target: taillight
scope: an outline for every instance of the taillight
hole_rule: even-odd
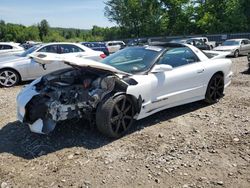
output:
[[[100,57],[104,59],[105,57],[106,59],[106,55],[105,54],[101,54]]]

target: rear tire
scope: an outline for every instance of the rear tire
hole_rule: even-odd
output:
[[[215,74],[210,80],[208,85],[205,97],[205,102],[210,103],[208,104],[213,104],[219,101],[224,95],[224,80],[223,76],[219,74]]]
[[[110,98],[105,101],[98,106],[96,114],[96,121],[97,129],[102,133],[109,137],[116,138],[118,138],[126,134],[131,127],[134,121],[135,109],[133,102],[130,98],[125,95],[120,95],[114,98]]]

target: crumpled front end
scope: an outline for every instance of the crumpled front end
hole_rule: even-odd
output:
[[[39,94],[35,89],[35,84],[36,84],[41,81],[41,78],[38,78],[29,85],[23,88],[23,89],[19,94],[17,97],[17,118],[20,122],[24,123],[24,119],[26,114],[26,106],[27,104],[33,97],[38,95]],[[41,133],[42,133],[42,128],[40,124],[39,126],[37,122],[36,124],[29,124],[29,126],[32,132]]]
[[[126,91],[127,84],[119,79],[116,75],[108,73],[104,71],[96,71],[85,69],[68,69],[55,72],[38,79],[23,89],[17,98],[17,105],[18,103],[17,112],[18,120],[25,124],[28,124],[32,132],[43,134],[47,134],[54,130],[57,123],[61,121],[77,118],[82,118],[91,119],[91,118],[95,112],[97,105],[109,94],[117,90],[122,91]]]

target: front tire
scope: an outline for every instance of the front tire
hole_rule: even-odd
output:
[[[134,121],[135,109],[133,102],[128,96],[124,95],[120,95],[114,98],[110,98],[98,106],[96,114],[96,124],[99,131],[109,137],[116,138],[118,138],[126,134],[131,127]]]
[[[15,86],[18,82],[19,84],[20,78],[20,77],[16,71],[9,69],[3,69],[5,70],[0,70],[0,86],[5,87],[10,87]]]
[[[208,85],[205,97],[205,102],[210,103],[208,104],[213,104],[219,101],[224,95],[224,80],[223,76],[219,74],[215,74],[210,80]]]
[[[238,58],[239,56],[239,50],[235,50],[234,55],[235,58]]]

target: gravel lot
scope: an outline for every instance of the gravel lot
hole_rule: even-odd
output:
[[[205,187],[250,188],[250,75],[244,72],[247,68],[247,62],[245,57],[233,59],[233,69],[235,74],[231,85],[226,91],[226,95],[219,103],[209,106],[202,102],[198,102],[163,111],[145,119],[137,122],[135,127],[129,135],[117,140],[111,140],[104,137],[84,122],[68,122],[61,125],[49,136],[38,135],[31,133],[29,129],[16,121],[16,104],[15,99],[22,86],[8,89],[0,88],[0,188],[13,187],[144,187]]]

